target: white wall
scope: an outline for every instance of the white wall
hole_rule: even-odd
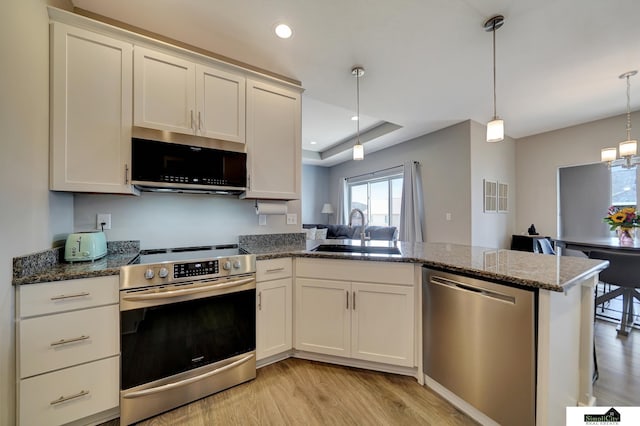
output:
[[[517,186],[516,182],[515,161],[515,141],[507,136],[503,142],[493,143],[486,143],[486,127],[476,122],[471,121],[470,149],[471,153],[471,215],[472,231],[471,244],[475,246],[502,248],[509,248],[515,225],[516,210],[515,195]],[[484,213],[483,208],[483,178],[509,184],[508,213]]]
[[[72,195],[48,192],[49,74],[48,20],[45,0],[10,0],[4,2],[0,19],[0,54],[2,58],[2,77],[0,81],[0,126],[2,130],[2,154],[0,158],[0,408],[0,425],[15,425],[15,382],[14,291],[12,285],[12,258],[51,247],[53,241],[63,238],[72,228]],[[59,1],[54,4],[59,7],[70,6]]]
[[[237,235],[295,232],[300,232],[300,201],[288,201],[288,212],[298,214],[298,225],[286,225],[286,215],[277,215],[267,216],[267,226],[259,226],[253,200],[240,200],[236,197],[226,197],[207,195],[152,193],[144,192],[139,197],[101,194],[75,194],[74,199],[74,231],[96,229],[96,213],[110,213],[112,217],[112,229],[105,231],[108,241],[129,239],[140,240],[142,249],[218,244],[237,243]]]
[[[327,214],[322,214],[321,211],[323,204],[329,202],[329,168],[318,166],[304,165],[302,169],[302,223],[327,223],[328,218],[332,223],[336,223],[336,219],[337,215],[334,213],[328,217]],[[334,211],[337,211],[337,204],[333,204]]]
[[[626,139],[626,115],[617,116],[567,128],[519,139],[516,144],[516,177],[517,183],[516,206],[516,228],[518,232],[525,230],[534,222],[539,233],[553,237],[558,236],[558,217],[557,213],[558,199],[558,167],[594,163],[600,161],[600,151],[603,147],[614,146]],[[633,112],[632,123],[640,123],[640,112]],[[636,129],[633,134],[638,137]]]
[[[403,162],[412,160],[420,162],[422,167],[423,191],[425,210],[425,217],[423,221],[426,241],[433,242],[448,242],[464,244],[471,244],[471,224],[470,151],[469,146],[471,121],[466,121],[368,155],[365,147],[365,159],[361,161],[349,161],[330,168],[331,202],[338,207],[338,195],[342,188],[342,179],[403,164]],[[445,221],[446,213],[451,213],[452,221]]]

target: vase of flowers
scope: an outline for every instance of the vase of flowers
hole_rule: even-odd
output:
[[[638,213],[635,207],[628,207],[610,206],[608,210],[608,215],[602,220],[609,225],[611,230],[617,232],[621,244],[629,244],[633,243],[633,228],[640,227],[640,220],[638,217]]]

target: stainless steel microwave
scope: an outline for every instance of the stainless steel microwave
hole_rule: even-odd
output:
[[[223,150],[136,138],[132,138],[132,166],[131,170],[132,184],[142,191],[156,191],[197,193],[228,194],[236,195],[246,191],[246,153]]]

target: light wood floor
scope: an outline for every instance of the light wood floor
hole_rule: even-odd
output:
[[[146,426],[175,425],[417,425],[476,425],[476,423],[429,389],[419,385],[413,378],[295,359],[288,359],[259,369],[255,380],[176,409],[138,424]],[[118,419],[104,425],[114,426],[119,424]]]
[[[139,426],[188,425],[435,425],[475,425],[476,423],[440,397],[411,378],[296,359],[290,359],[258,369],[256,380],[235,387],[139,423]],[[595,326],[595,338],[599,377],[593,386],[598,406],[640,406],[640,330],[633,330],[628,337],[617,337],[615,323],[597,320]],[[120,421],[114,420],[102,426],[118,426]]]
[[[596,319],[595,328],[595,340],[599,377],[594,386],[594,395],[597,399],[597,406],[640,406],[640,330],[633,328],[627,337],[617,336],[616,323]]]

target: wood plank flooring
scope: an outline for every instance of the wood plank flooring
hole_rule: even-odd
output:
[[[595,327],[595,340],[599,377],[594,386],[594,395],[597,399],[597,406],[640,406],[640,330],[632,329],[628,336],[617,336],[617,323],[601,320],[596,320]]]
[[[413,378],[297,359],[288,359],[259,369],[255,380],[203,399],[139,423],[142,426],[181,425],[394,425],[477,425],[474,421],[429,389],[419,385]],[[119,420],[103,424],[110,426],[119,425]]]
[[[139,423],[140,426],[187,425],[347,425],[475,425],[476,423],[429,389],[419,385],[413,378],[295,359],[289,359],[259,369],[255,380],[176,409]],[[593,386],[598,406],[640,406],[640,330],[633,330],[627,338],[617,336],[615,323],[597,319],[595,326],[595,338],[599,377]],[[120,422],[116,419],[102,426],[117,426]]]

